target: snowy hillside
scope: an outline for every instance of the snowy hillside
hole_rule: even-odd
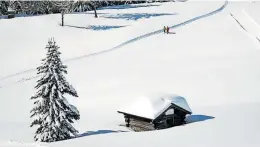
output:
[[[79,13],[65,15],[65,27],[58,26],[62,17],[58,14],[10,19],[0,19],[1,60],[0,65],[0,95],[1,99],[0,108],[0,146],[29,147],[43,146],[50,147],[75,147],[88,146],[103,147],[107,146],[120,147],[147,146],[151,147],[166,146],[178,146],[187,147],[192,146],[215,147],[224,146],[247,147],[260,147],[260,127],[260,89],[260,39],[260,2],[202,2],[189,1],[185,2],[177,2],[141,4],[116,9],[112,7],[98,10],[99,18],[95,19],[93,12]],[[35,68],[39,65],[46,52],[44,49],[50,36],[55,38],[62,54],[61,56],[68,68],[67,78],[77,91],[80,98],[69,98],[70,102],[77,106],[82,117],[75,125],[82,137],[55,143],[34,143],[33,138],[35,129],[30,127],[30,112],[32,105],[30,98],[35,92],[34,87],[37,81]],[[117,113],[118,109],[137,100],[139,96],[143,96],[161,92],[178,94],[187,100],[194,114],[188,118],[189,124],[164,130],[135,133],[119,125],[125,123],[122,115]],[[172,27],[169,31],[177,34],[164,34],[162,30],[164,25]]]

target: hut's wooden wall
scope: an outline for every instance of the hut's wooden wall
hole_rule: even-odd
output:
[[[150,123],[139,120],[132,118],[130,118],[130,120],[129,127],[135,131],[137,132],[142,131],[149,131],[154,130],[154,127],[152,123]]]

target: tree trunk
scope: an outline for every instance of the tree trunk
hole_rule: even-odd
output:
[[[60,25],[64,26],[64,12],[61,13],[62,19],[62,24]]]
[[[98,18],[96,10],[96,6],[94,6],[94,8],[95,18]]]

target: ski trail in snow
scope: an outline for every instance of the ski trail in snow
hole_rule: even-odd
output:
[[[241,9],[243,10],[233,12],[233,15],[231,12],[230,14],[232,17],[239,25],[252,39],[258,43],[259,43],[260,39],[259,41],[260,33],[260,28],[258,24],[259,23],[256,23],[254,19],[247,13],[245,9]]]
[[[239,25],[243,30],[247,32],[247,31],[241,23],[236,19],[232,13],[229,14],[232,16],[232,17]]]
[[[162,28],[161,30],[160,28],[159,30],[145,34],[135,38],[129,40],[120,44],[119,45],[107,50],[105,50],[98,52],[81,56],[73,58],[66,60],[65,59],[65,63],[67,61],[69,61],[67,62],[72,61],[93,56],[101,54],[115,50],[121,48],[121,47],[134,42],[138,41],[138,40],[146,38],[163,32]],[[196,17],[183,22],[176,25],[170,26],[171,30],[173,28],[177,28],[181,26],[183,26],[190,23],[202,18],[210,16],[217,13],[221,11],[225,8],[228,3],[228,1],[226,1],[224,5],[218,9],[209,13],[199,16]]]
[[[90,57],[95,56],[109,52],[113,51],[114,50],[118,49],[126,45],[137,41],[163,32],[163,30],[161,29],[154,31],[137,37],[124,42],[112,48],[98,52],[85,55],[64,60],[64,63],[73,61],[81,59]],[[178,24],[169,27],[171,28],[171,29],[180,27],[188,24],[200,19],[205,18],[218,13],[219,12],[220,12],[227,6],[228,2],[229,1],[225,1],[224,5],[219,8],[218,9],[213,11],[206,14],[201,15],[188,20]],[[34,69],[31,69],[16,73],[8,75],[4,77],[0,78],[0,81],[13,77],[23,74],[35,71],[36,69],[37,68],[32,68]],[[35,78],[30,78],[30,80],[33,79]],[[18,82],[21,81],[20,79]],[[2,88],[4,87],[3,85]]]
[[[28,73],[35,71],[36,71],[36,68],[31,68],[33,69],[30,69],[20,72],[12,74],[10,74],[1,78],[0,77],[0,81],[10,78],[16,76],[23,74]]]
[[[260,43],[260,40],[257,36],[256,38]]]

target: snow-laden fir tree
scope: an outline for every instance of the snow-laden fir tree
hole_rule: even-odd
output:
[[[64,74],[67,74],[66,66],[62,64],[60,57],[60,53],[58,50],[59,48],[54,40],[55,39],[50,39],[46,47],[47,51],[47,58],[42,60],[42,64],[37,69],[37,73],[40,77],[35,88],[37,90],[35,95],[30,98],[34,101],[34,107],[31,111],[31,117],[33,120],[30,127],[36,126],[38,127],[35,133],[34,140],[44,142],[50,142],[62,140],[69,139],[77,135],[78,131],[72,126],[73,120],[79,120],[80,116],[79,112],[76,107],[68,103],[64,95],[67,94],[78,97],[77,93],[73,87],[65,80]]]
[[[0,1],[0,17],[2,15],[6,15],[6,14],[8,10],[9,3],[6,1]]]

